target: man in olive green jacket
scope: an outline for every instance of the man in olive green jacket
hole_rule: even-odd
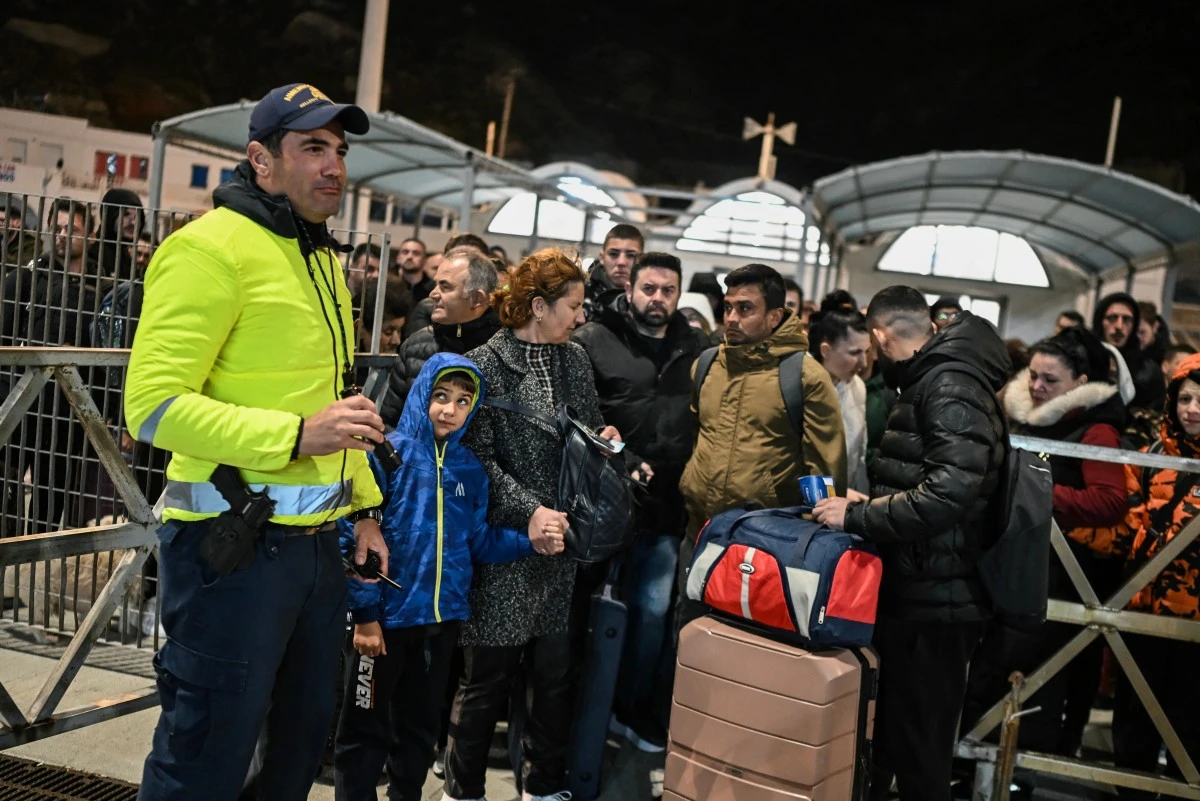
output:
[[[703,609],[687,600],[684,592],[696,537],[703,524],[714,515],[745,503],[771,508],[801,504],[798,480],[805,475],[832,475],[838,494],[845,491],[847,479],[845,436],[837,394],[830,376],[815,359],[803,358],[801,364],[804,429],[798,433],[788,415],[780,385],[779,364],[787,355],[808,350],[808,339],[801,320],[785,308],[785,289],[780,273],[765,265],[749,264],[726,275],[725,338],[692,404],[699,423],[695,449],[679,483],[688,516],[687,535],[680,546],[678,623],[679,627],[703,613]]]

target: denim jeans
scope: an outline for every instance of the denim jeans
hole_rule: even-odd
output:
[[[679,547],[679,537],[642,534],[624,560],[624,599],[628,608],[628,627],[615,705],[622,722],[635,728],[650,715],[664,730],[668,721],[675,660],[675,633],[670,614],[673,607]]]

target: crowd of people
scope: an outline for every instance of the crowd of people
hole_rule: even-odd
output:
[[[324,225],[344,184],[345,132],[364,133],[366,117],[303,84],[273,91],[253,112],[247,158],[214,196],[216,208],[154,248],[137,197],[106,197],[97,222],[83,204],[57,200],[48,211],[55,246],[39,256],[28,211],[11,197],[4,206],[3,345],[134,348],[124,388],[117,371],[89,374],[98,402],[137,469],[159,476],[165,646],[156,659],[163,712],[143,781],[143,798],[228,798],[269,785],[276,797],[303,798],[316,773],[335,702],[328,691],[343,639],[349,650],[334,759],[338,799],[370,799],[385,770],[391,799],[417,799],[431,767],[444,776],[446,801],[481,800],[493,733],[499,719],[522,720],[515,749],[524,799],[565,801],[590,595],[616,587],[630,613],[609,729],[648,753],[666,749],[678,630],[706,610],[683,594],[697,532],[709,517],[739,505],[799,506],[801,476],[831,476],[838,495],[816,506],[815,519],[873,540],[885,563],[876,640],[883,664],[876,721],[873,797],[885,798],[894,780],[902,798],[949,798],[954,737],[1000,697],[1009,671],[1033,669],[1072,635],[1065,625],[1015,632],[993,621],[975,562],[993,539],[1005,430],[1048,439],[1195,457],[1200,449],[1200,355],[1173,341],[1154,307],[1120,292],[1100,300],[1090,329],[1077,312],[1063,312],[1053,333],[1027,349],[947,297],[932,304],[910,286],[883,289],[864,307],[845,289],[808,302],[798,284],[760,263],[684,288],[682,262],[672,254],[648,251],[637,227],[614,226],[589,269],[560,249],[537,250],[517,260],[466,232],[434,254],[417,238],[400,242],[389,265],[373,243],[344,252]],[[1193,518],[1200,484],[1189,474],[1053,456],[1054,516],[1101,599]],[[579,565],[563,554],[568,518],[556,505],[561,438],[542,419],[565,405],[602,439],[624,442],[623,462],[637,483],[634,545],[608,565]],[[1021,726],[1028,747],[1075,757],[1096,696],[1113,695],[1116,762],[1152,771],[1161,743],[1129,684],[1096,645],[1037,693],[1041,712]],[[84,439],[65,410],[54,427],[28,422],[8,449],[2,536],[51,530],[68,519],[65,478]],[[1196,642],[1130,637],[1130,645],[1189,753],[1200,757],[1197,693],[1184,665],[1200,653]],[[1200,620],[1200,545],[1189,546],[1129,606],[1153,614]],[[237,507],[214,477],[225,464],[274,500],[269,524],[237,554],[239,569],[222,572],[212,551],[234,546],[239,526],[222,517]],[[347,391],[368,377],[351,364],[377,325],[393,361],[367,397]],[[8,495],[42,451],[32,504]],[[400,590],[364,571],[347,577],[342,559],[363,568],[372,555]],[[1052,595],[1079,600],[1067,574],[1055,563]],[[30,416],[49,415],[58,399],[47,393]],[[352,628],[347,638],[340,597],[348,594]],[[972,373],[937,370],[947,362],[968,364]],[[386,440],[399,456],[390,465],[380,450]],[[163,451],[174,454],[164,481]]]

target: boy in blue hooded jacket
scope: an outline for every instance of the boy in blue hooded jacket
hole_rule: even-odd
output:
[[[485,394],[484,378],[474,363],[456,354],[438,353],[426,362],[413,384],[398,427],[387,437],[401,456],[402,465],[389,475],[372,454],[369,462],[384,495],[381,528],[389,549],[388,575],[403,588],[348,579],[349,607],[354,624],[354,653],[347,667],[347,680],[335,746],[335,795],[338,801],[376,800],[376,784],[386,764],[389,780],[388,799],[419,801],[439,731],[439,715],[460,623],[470,615],[467,597],[472,578],[472,562],[489,563],[515,560],[533,552],[526,533],[487,524],[488,478],[480,461],[459,441]],[[341,521],[343,550],[352,557],[355,547],[351,523]]]

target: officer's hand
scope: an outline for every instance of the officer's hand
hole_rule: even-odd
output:
[[[388,576],[388,559],[389,553],[378,522],[369,518],[356,522],[354,530],[356,549],[354,559],[355,564],[361,566],[366,563],[368,551],[374,552],[380,558],[379,574]],[[377,583],[378,579],[365,579],[356,575],[359,580],[369,583]]]
[[[385,428],[373,402],[364,396],[356,395],[332,403],[314,415],[305,419],[298,453],[311,456],[333,454],[347,449],[372,450],[374,443],[383,441]]]
[[[360,655],[372,657],[386,654],[386,648],[381,627],[378,622],[354,625],[353,646]]]

